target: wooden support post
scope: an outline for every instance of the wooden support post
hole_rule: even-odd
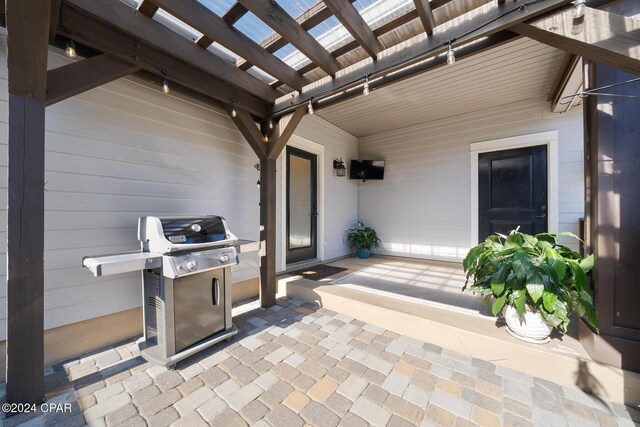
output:
[[[265,158],[260,158],[260,223],[263,228],[260,234],[260,239],[265,245],[264,252],[265,256],[261,259],[260,268],[260,299],[262,307],[269,307],[275,305],[276,301],[277,284],[276,273],[276,231],[277,227],[276,218],[276,159]]]
[[[261,133],[249,113],[243,110],[237,109],[235,118],[231,115],[232,107],[226,108],[236,125],[260,160],[260,224],[262,228],[259,241],[264,242],[264,255],[261,259],[260,266],[260,298],[262,307],[270,307],[276,303],[277,282],[276,275],[276,233],[277,229],[276,214],[276,160],[306,113],[306,106],[300,106],[295,111],[285,126],[273,135],[269,143],[265,143]]]
[[[51,2],[47,0],[7,0],[9,103],[8,182],[7,279],[7,372],[6,403],[38,403],[44,400],[44,275],[43,271],[44,251],[44,165],[45,147],[44,140],[46,80],[50,11]]]

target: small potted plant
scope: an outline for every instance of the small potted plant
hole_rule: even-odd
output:
[[[365,259],[369,258],[371,249],[380,247],[381,240],[378,237],[376,232],[373,228],[364,226],[363,222],[359,222],[356,228],[349,229],[347,236],[347,240],[350,245],[356,249],[356,254],[358,258]]]
[[[548,342],[553,327],[565,333],[570,320],[569,316],[575,310],[598,332],[598,323],[592,292],[586,282],[586,273],[592,269],[594,261],[593,255],[583,258],[576,252],[565,246],[558,244],[558,236],[568,236],[579,240],[573,233],[564,232],[555,234],[543,233],[533,236],[514,230],[508,236],[493,235],[469,251],[463,263],[466,279],[463,292],[471,280],[470,292],[481,294],[486,305],[493,297],[492,310],[494,316],[502,312],[507,326],[507,331],[516,337],[530,342],[541,343]]]

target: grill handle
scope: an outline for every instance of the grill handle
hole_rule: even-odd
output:
[[[220,300],[220,290],[219,281],[217,277],[213,277],[212,280],[211,294],[212,298],[212,305],[218,305]]]

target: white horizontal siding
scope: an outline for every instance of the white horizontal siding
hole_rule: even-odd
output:
[[[140,273],[97,278],[81,266],[82,256],[135,250],[139,248],[136,233],[137,217],[145,215],[182,215],[212,213],[226,217],[233,232],[240,238],[257,240],[259,236],[259,191],[255,184],[259,174],[254,167],[257,157],[224,111],[175,94],[163,95],[160,90],[135,81],[121,79],[46,108],[45,201],[45,328],[52,328],[136,307],[141,303]],[[0,241],[6,242],[7,220],[7,172],[8,104],[6,58],[6,37],[2,36],[0,42]],[[319,119],[300,126],[305,137],[329,145],[327,152],[355,157],[357,139]],[[331,209],[339,208],[333,203],[343,202],[350,211],[336,215],[336,228],[328,227],[326,240],[331,243],[330,254],[346,254],[345,246],[334,243],[342,238],[343,215],[353,221],[356,211],[357,186],[352,185],[351,193],[330,201]],[[241,256],[241,264],[232,268],[235,282],[258,277],[258,252]],[[6,338],[6,262],[0,264],[0,341]],[[68,63],[67,59],[56,51],[49,55],[50,68]],[[6,258],[6,245],[0,245],[0,257]],[[334,190],[329,182],[326,189]]]
[[[517,102],[476,112],[464,114],[360,138],[359,143],[359,159],[382,159],[386,161],[385,180],[359,183],[358,208],[359,218],[376,228],[384,244],[383,253],[432,259],[461,260],[469,249],[471,238],[470,212],[471,208],[470,147],[471,143],[553,130],[559,130],[559,229],[578,233],[579,218],[583,216],[582,116],[579,109],[562,115],[546,114],[547,104],[540,99]]]

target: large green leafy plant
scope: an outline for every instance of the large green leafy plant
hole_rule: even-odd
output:
[[[598,323],[592,292],[586,282],[586,273],[592,269],[594,261],[593,255],[583,259],[578,253],[565,246],[558,244],[558,236],[568,236],[579,240],[574,234],[566,232],[555,234],[544,233],[533,236],[515,231],[511,232],[509,236],[493,235],[469,251],[463,263],[466,279],[463,291],[471,280],[470,291],[484,296],[483,302],[488,303],[493,296],[492,313],[496,316],[506,304],[514,306],[521,317],[528,306],[531,311],[538,311],[547,322],[563,332],[567,331],[569,316],[575,309],[598,332]]]
[[[357,249],[363,249],[368,250],[380,247],[381,241],[377,235],[376,231],[370,227],[357,227],[359,228],[349,229],[347,236],[347,240],[349,244]]]

